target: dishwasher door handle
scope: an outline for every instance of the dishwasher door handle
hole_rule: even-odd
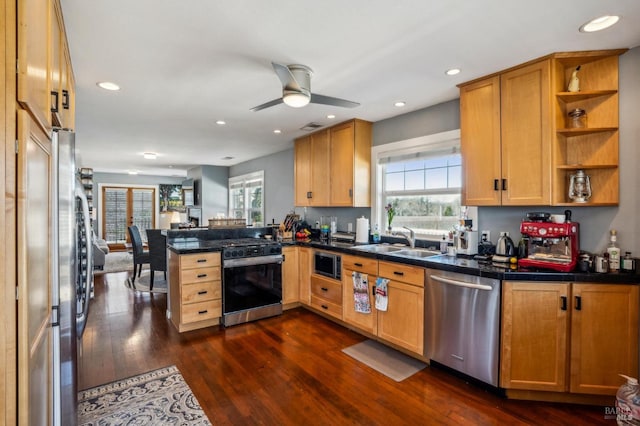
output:
[[[492,291],[493,287],[489,285],[477,284],[460,281],[443,277],[437,276],[432,275],[431,278],[436,281],[446,284],[448,284],[468,288],[488,291]]]

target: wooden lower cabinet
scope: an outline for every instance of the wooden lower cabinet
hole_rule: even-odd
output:
[[[299,300],[302,304],[309,305],[310,303],[310,280],[312,269],[313,254],[311,249],[306,247],[301,247],[298,249],[299,279]]]
[[[373,335],[377,335],[378,325],[378,316],[375,307],[375,299],[374,292],[378,270],[378,261],[375,259],[353,256],[348,256],[342,255],[343,313],[343,321]],[[354,271],[361,274],[366,274],[368,283],[368,293],[371,306],[371,313],[356,312],[355,307],[353,276]]]
[[[424,292],[425,272],[424,268],[414,266],[398,264],[390,262],[380,261],[378,275],[383,278],[389,279],[388,286],[388,305],[386,311],[377,311],[377,336],[382,339],[421,355],[424,355]]]
[[[342,319],[342,313],[343,309],[342,304],[342,283],[337,280],[314,274],[312,274],[310,281],[311,287],[310,306],[338,319]]]
[[[503,281],[501,367],[500,386],[507,389],[560,392],[576,394],[601,395],[615,395],[618,388],[624,381],[618,374],[638,377],[638,314],[639,294],[637,285],[556,282],[551,283]]]
[[[283,259],[282,268],[282,299],[283,309],[288,309],[297,306],[299,302],[299,291],[300,287],[299,282],[299,271],[298,248],[294,246],[286,246],[282,248]]]
[[[219,252],[188,254],[180,255],[170,250],[168,259],[169,265],[169,304],[171,315],[171,321],[179,332],[189,331],[218,324],[222,313],[221,261]]]

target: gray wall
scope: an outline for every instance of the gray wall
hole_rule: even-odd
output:
[[[228,190],[229,168],[222,166],[210,166],[206,165],[193,168],[187,171],[187,178],[193,178],[197,183],[197,190],[194,194],[194,204],[202,208],[202,225],[208,225],[208,220],[222,214],[225,218],[228,214]]]
[[[609,229],[618,229],[618,241],[623,251],[631,251],[636,257],[640,256],[640,228],[637,217],[640,212],[640,173],[638,165],[640,154],[637,144],[640,139],[640,121],[637,117],[640,106],[640,47],[636,47],[620,57],[620,205],[615,207],[572,207],[573,219],[581,224],[581,248],[590,251],[601,251],[607,246]],[[373,126],[373,146],[458,129],[460,124],[459,103],[457,99],[451,101],[377,122]],[[265,170],[266,217],[281,221],[293,205],[293,149],[231,167],[230,177],[258,170]],[[500,231],[508,231],[517,242],[519,235],[519,223],[529,211],[547,211],[553,213],[563,213],[566,208],[537,207],[478,207],[478,230],[491,230],[491,239],[496,243]],[[311,225],[323,215],[338,217],[338,229],[344,230],[360,216],[370,217],[370,209],[328,208],[296,208],[296,212],[304,216]],[[277,200],[278,205],[273,204],[272,198]]]

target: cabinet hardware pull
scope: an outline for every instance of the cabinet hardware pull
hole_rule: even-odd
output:
[[[208,293],[208,291],[200,291],[199,290],[198,295],[203,295]]]
[[[53,96],[53,104],[51,107],[51,112],[53,113],[57,113],[58,111],[58,104],[59,100],[58,97],[58,92],[56,91],[51,91],[51,95]]]
[[[581,310],[581,296],[575,296],[575,309],[577,310]]]
[[[349,197],[352,198],[353,196],[353,190],[351,189],[349,189]]]
[[[63,90],[62,93],[62,105],[63,109],[68,110],[70,106],[69,99],[69,94],[68,90]]]
[[[566,296],[562,296],[560,297],[561,301],[561,310],[566,311],[567,309],[567,298]]]
[[[396,271],[392,272],[396,275],[403,276],[404,274],[404,272],[398,271]]]
[[[207,277],[207,274],[199,274],[198,273],[197,278],[202,278]]]
[[[322,308],[326,310],[327,308],[328,310],[328,306],[326,305],[321,305]]]
[[[322,287],[321,286],[321,290],[325,292],[329,291],[328,290],[328,288]]]
[[[197,263],[203,263],[208,261],[205,259],[199,259],[198,258]]]
[[[498,191],[499,189],[499,183],[498,179],[494,179],[494,191]]]
[[[205,314],[209,311],[207,310],[201,310],[203,311],[198,311],[198,314]]]
[[[354,265],[358,267],[362,267],[364,265],[361,263],[354,263]]]
[[[286,256],[284,253],[282,256],[282,262],[285,262],[286,258]]]
[[[312,193],[313,192],[309,191],[306,196],[308,199],[312,198]]]
[[[376,286],[372,286],[372,296],[375,296],[376,292]]]
[[[507,190],[506,179],[502,179],[502,189],[503,191]]]

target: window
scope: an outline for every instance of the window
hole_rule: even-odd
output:
[[[127,227],[131,225],[136,225],[139,229],[143,240],[146,241],[146,229],[155,228],[155,211],[154,207],[156,202],[155,189],[151,188],[118,187],[102,186],[102,193],[101,201],[102,209],[102,234],[107,243],[124,243],[128,241]]]
[[[461,156],[459,152],[459,130],[375,147],[373,153],[377,168],[375,187],[376,198],[372,214],[375,223],[379,224],[381,231],[388,230],[387,211],[385,206],[391,205],[395,212],[391,226],[393,231],[403,231],[404,226],[412,228],[421,238],[439,239],[453,229],[463,215],[467,214],[467,209],[461,205]]]
[[[239,219],[244,217],[247,221],[247,225],[252,225],[256,227],[264,227],[264,171],[256,172],[231,178],[229,180],[229,217]]]

